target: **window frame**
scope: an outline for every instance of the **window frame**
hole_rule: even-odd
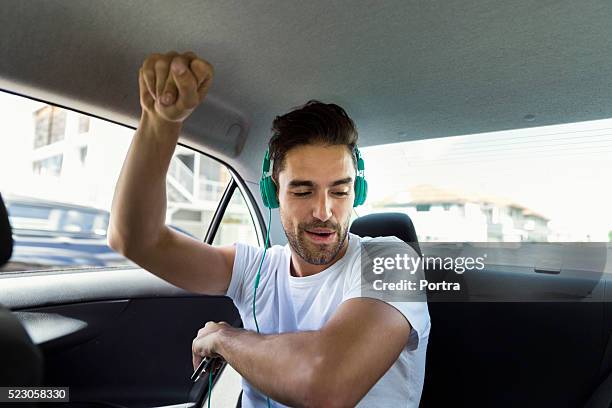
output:
[[[265,246],[265,233],[268,229],[262,212],[261,212],[259,207],[249,188],[247,188],[245,181],[238,175],[232,167],[228,166],[227,167],[232,177],[232,181],[236,183],[236,186],[241,192],[250,214],[256,231],[256,235],[258,239],[259,246]],[[269,238],[268,248],[272,246],[271,241]]]
[[[241,194],[247,206],[256,234],[258,242],[260,246],[264,243],[264,238],[263,233],[266,229],[264,220],[260,211],[253,205],[254,199],[250,192],[236,173],[227,164],[226,167],[230,172],[231,180],[225,190],[205,235],[204,242],[210,245],[214,242],[215,237],[231,200],[237,191]],[[224,164],[221,160],[219,163]],[[188,149],[189,147],[184,145]]]

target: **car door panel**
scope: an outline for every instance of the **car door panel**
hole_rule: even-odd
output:
[[[429,293],[429,308],[432,321],[426,370],[426,378],[421,403],[422,407],[453,406],[540,407],[544,406],[567,407],[582,406],[609,371],[610,363],[606,350],[609,346],[612,329],[608,275],[589,267],[580,271],[573,262],[565,262],[556,273],[538,273],[532,264],[511,263],[504,265],[491,265],[476,273],[456,274],[450,271],[433,268],[426,271],[426,278],[431,282],[453,281],[461,284],[463,293],[439,292]],[[589,260],[598,259],[597,265],[601,265],[601,254],[606,259],[606,245],[602,244],[595,252],[589,252]]]
[[[184,403],[198,400],[204,388],[203,379],[194,385],[189,379],[192,372],[191,344],[199,329],[209,320],[226,321],[239,327],[241,320],[230,298],[192,294],[175,287],[140,269],[64,273],[28,274],[13,274],[0,278],[0,302],[12,309],[43,353],[45,366],[44,385],[70,387],[70,399],[73,405],[101,402],[132,407],[150,407]],[[39,279],[44,279],[45,285],[40,285]]]

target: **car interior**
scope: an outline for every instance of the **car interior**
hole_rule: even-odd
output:
[[[314,98],[344,106],[358,126],[360,147],[588,121],[612,118],[612,1],[465,0],[460,2],[430,0],[370,2],[359,0],[292,2],[273,0],[248,2],[156,1],[4,1],[0,18],[0,90],[134,129],[139,121],[138,69],[149,54],[192,51],[213,64],[215,80],[204,103],[186,120],[179,145],[222,163],[231,175],[201,239],[213,245],[235,192],[243,195],[260,246],[264,244],[267,216],[259,191],[260,168],[275,117]],[[0,276],[0,385],[71,387],[69,407],[197,407],[205,404],[209,383],[188,381],[193,370],[190,349],[194,335],[208,320],[225,321],[239,328],[243,322],[229,297],[191,294],[132,264],[128,267],[69,268],[50,271],[6,270]],[[467,286],[485,291],[514,286],[550,295],[549,301],[489,302],[453,297],[429,303],[431,326],[421,407],[609,407],[612,402],[612,299],[607,274],[577,276],[533,271],[514,274],[490,268],[475,282],[469,274],[455,277]],[[410,215],[397,212],[367,214],[354,220],[350,231],[361,236],[397,236],[422,254],[425,250]],[[226,396],[229,406],[240,406],[240,384],[221,388],[231,369],[226,365],[215,381],[212,404]],[[0,208],[0,261],[8,261],[14,248],[4,204]],[[271,245],[286,245],[286,237],[275,209],[270,227]],[[444,271],[432,269],[425,272],[432,281],[450,278]],[[18,134],[1,134],[1,138],[18,138]],[[606,259],[605,245],[597,253]]]

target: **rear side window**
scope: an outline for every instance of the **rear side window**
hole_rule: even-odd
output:
[[[23,271],[100,267],[104,268],[134,266],[131,262],[108,247],[106,236],[114,188],[135,130],[99,119],[14,95],[0,92],[0,191],[5,201],[13,231],[15,245],[11,262],[2,270]],[[167,205],[166,224],[177,230],[198,240],[203,240],[216,210],[231,179],[228,169],[222,164],[202,154],[181,146],[177,146],[166,180]],[[254,229],[247,209],[238,190],[237,196],[226,210],[224,218],[227,230],[221,225],[217,242],[224,242],[231,237],[253,234]]]
[[[612,119],[595,121],[408,142],[363,148],[369,190],[366,205],[357,209],[360,215],[372,212],[402,212],[411,216],[420,241],[445,242],[612,242],[612,159]]]
[[[242,242],[254,246],[264,245],[258,239],[255,227],[255,221],[250,212],[243,195],[240,190],[236,188],[233,192],[230,200],[226,208],[217,231],[214,238],[213,245],[229,245],[238,242]]]

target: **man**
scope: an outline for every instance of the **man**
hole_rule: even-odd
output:
[[[151,55],[144,62],[139,74],[141,119],[128,153],[116,187],[108,236],[110,246],[156,275],[177,286],[196,293],[230,296],[239,309],[245,329],[234,328],[223,322],[209,322],[199,332],[192,345],[194,367],[206,356],[222,356],[244,379],[243,407],[266,406],[266,395],[273,406],[341,407],[348,406],[418,406],[422,387],[426,350],[429,332],[429,318],[426,302],[388,302],[361,296],[359,253],[363,239],[347,232],[354,199],[356,130],[352,121],[339,106],[314,101],[275,120],[274,135],[269,146],[273,164],[273,176],[282,224],[290,244],[268,248],[261,269],[261,277],[254,304],[261,334],[257,332],[253,311],[254,281],[264,250],[239,243],[228,246],[214,247],[190,238],[165,226],[165,177],[183,122],[205,97],[213,77],[212,66],[192,53],[172,53]],[[396,237],[376,240],[398,243]]]

